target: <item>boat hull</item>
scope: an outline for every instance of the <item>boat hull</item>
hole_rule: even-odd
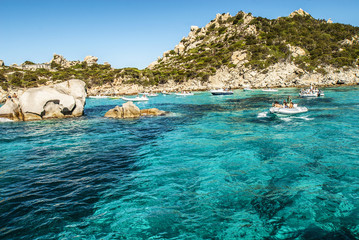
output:
[[[300,93],[299,96],[302,97],[317,97],[324,96],[324,93],[318,93],[320,94],[317,93],[303,94]]]
[[[212,95],[233,95],[233,92],[231,91],[227,91],[229,92],[211,92]]]
[[[191,96],[195,94],[192,93],[182,93],[184,94],[180,93],[176,93],[175,95],[180,96]]]
[[[263,92],[278,92],[278,90],[274,89],[262,89]]]
[[[269,109],[271,113],[275,114],[290,115],[298,114],[303,113],[308,111],[309,110],[305,107],[286,108],[283,108],[273,107]]]
[[[142,98],[144,97],[138,98],[130,98],[122,97],[122,100],[127,101],[135,101],[133,102],[138,101],[147,101],[150,99],[146,98]]]

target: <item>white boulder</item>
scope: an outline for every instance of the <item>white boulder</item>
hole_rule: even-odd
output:
[[[36,88],[31,88],[26,91],[20,96],[19,100],[15,98],[8,99],[4,106],[0,107],[0,116],[8,118],[12,120],[22,120],[26,121],[35,120],[39,120],[49,118],[54,118],[77,117],[83,115],[86,97],[85,83],[80,80],[73,79],[55,85]]]

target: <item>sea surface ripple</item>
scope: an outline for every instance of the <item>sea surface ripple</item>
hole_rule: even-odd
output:
[[[123,103],[120,99],[87,99],[85,114],[82,118],[33,122],[0,122],[0,239],[359,239],[359,87],[354,87],[325,88],[325,98],[297,98],[298,89],[282,89],[275,93],[257,91],[245,92],[237,89],[232,96],[213,96],[206,92],[198,92],[194,96],[180,97],[172,95],[152,98],[146,103],[137,103],[141,109],[155,107],[172,113],[167,116],[127,120],[107,119],[103,117],[107,110]],[[285,99],[290,94],[295,102],[308,108],[309,112],[296,116],[275,117],[267,111],[272,101]]]

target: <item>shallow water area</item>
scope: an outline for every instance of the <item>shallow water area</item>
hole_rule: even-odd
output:
[[[136,104],[141,109],[154,107],[172,113],[162,117],[148,117],[127,120],[107,119],[103,117],[108,110],[125,102],[120,99],[87,99],[84,116],[80,118],[34,122],[0,122],[0,227],[0,239],[265,239],[359,239],[359,87],[324,88],[325,96],[317,98],[298,98],[299,89],[281,89],[277,92],[247,91],[235,90],[233,95],[223,96],[213,96],[207,92],[198,92],[191,96],[160,95]],[[281,101],[289,95],[300,106],[306,106],[310,111],[294,116],[276,116],[268,112],[273,101]]]

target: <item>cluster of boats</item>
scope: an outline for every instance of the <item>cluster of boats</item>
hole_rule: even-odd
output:
[[[300,107],[296,104],[292,104],[291,100],[287,102],[284,101],[282,105],[277,102],[273,103],[272,107],[268,110],[272,113],[275,114],[280,114],[289,115],[303,113],[307,112],[309,110],[305,107]],[[324,96],[324,92],[318,89],[319,88],[315,88],[311,87],[307,89],[301,89],[300,93],[299,94],[300,97],[317,97]]]
[[[289,96],[286,102],[284,100],[282,105],[277,102],[273,103],[271,108],[269,109],[270,113],[276,114],[280,114],[289,115],[303,113],[309,110],[305,107],[301,107],[297,104],[293,104]],[[115,97],[121,99],[125,101],[137,101],[139,102],[144,101],[148,101],[150,97],[155,97],[159,95],[156,93],[150,93],[144,92],[146,93],[140,93],[135,97]],[[301,89],[299,96],[302,97],[317,97],[324,96],[324,92],[318,89],[311,86],[310,88],[306,89]],[[232,95],[235,93],[230,89],[219,88],[214,90],[208,91],[213,95]],[[169,95],[173,94],[177,96],[188,96],[195,95],[191,92],[185,91],[173,93],[163,91],[161,95]],[[262,91],[267,92],[277,92],[277,89],[273,89],[267,88],[269,89],[262,89]],[[113,98],[108,96],[91,96],[91,98]],[[252,91],[250,87],[242,89],[245,91]]]
[[[155,97],[159,95],[156,93],[138,93],[140,94],[136,96],[138,97],[122,97],[121,99],[125,101],[147,101],[150,99],[147,97]],[[195,95],[191,92],[185,91],[181,92],[178,92],[174,93],[174,95],[181,96],[188,96]],[[170,95],[173,93],[171,93],[164,91],[163,90],[162,95]],[[140,95],[142,96],[139,96]]]

